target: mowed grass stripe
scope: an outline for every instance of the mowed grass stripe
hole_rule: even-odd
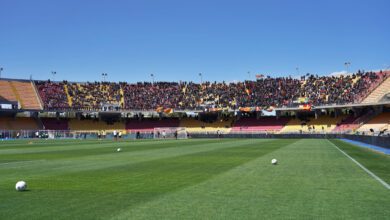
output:
[[[29,158],[29,160],[35,159],[40,160],[44,159],[47,160],[51,160],[63,158],[76,157],[80,157],[94,155],[105,154],[115,152],[117,148],[125,148],[127,152],[139,151],[155,149],[159,149],[168,148],[179,143],[184,147],[188,145],[222,142],[218,140],[206,140],[191,142],[179,140],[175,142],[170,141],[150,142],[112,142],[100,143],[85,145],[75,144],[68,146],[57,145],[50,148],[45,147],[43,148],[21,149],[12,149],[0,151],[0,166],[2,162],[8,163],[11,161],[15,161],[22,160],[25,158]]]
[[[56,140],[48,139],[24,139],[20,140],[14,140],[4,141],[0,142],[0,151],[3,150],[7,149],[24,148],[45,147],[61,146],[79,144],[77,145],[89,144],[100,143],[111,142],[111,140],[105,139],[104,140],[90,139],[83,140],[77,139],[54,139]]]
[[[0,149],[3,147],[14,146],[12,147],[23,146],[27,143],[32,143],[35,145],[46,146],[50,147],[54,145],[71,144],[78,143],[76,144],[85,143],[96,143],[111,142],[115,140],[113,138],[99,139],[35,139],[33,138],[31,139],[8,140],[2,141],[0,143]],[[161,139],[121,139],[121,141],[144,142],[152,142],[161,141]],[[163,141],[176,141],[173,139],[166,139]]]
[[[228,143],[223,143],[224,147],[216,148],[210,145],[208,151],[193,152],[188,154],[138,163],[84,172],[61,175],[50,178],[36,179],[31,182],[32,191],[20,195],[10,201],[5,201],[8,207],[13,206],[23,207],[24,212],[14,213],[11,209],[2,215],[23,218],[27,216],[37,216],[41,219],[54,217],[66,219],[71,216],[58,216],[62,213],[70,213],[80,219],[88,219],[105,218],[131,206],[151,200],[164,194],[188,187],[214,177],[233,168],[284,146],[294,141],[276,140],[267,141],[259,140],[233,140]],[[45,213],[37,212],[36,205],[45,198],[44,206],[50,206]],[[14,197],[17,193],[7,191]],[[27,200],[31,202],[27,204],[22,203]],[[177,148],[183,150],[186,148]]]
[[[57,140],[57,142],[53,142],[53,140],[50,140],[50,143],[34,143],[36,142],[31,143],[28,141],[22,141],[23,144],[17,146],[9,145],[4,146],[0,148],[0,155],[3,154],[25,153],[34,152],[57,151],[60,150],[70,150],[83,148],[90,147],[90,148],[97,147],[101,145],[105,146],[111,144],[120,145],[137,146],[141,146],[148,145],[146,146],[156,145],[160,145],[174,143],[180,141],[185,142],[187,140],[124,140],[120,141],[98,140],[78,140],[78,142],[72,141],[63,143],[63,140]],[[197,139],[192,142],[203,142],[206,140]]]
[[[259,148],[275,146],[274,150],[265,152],[254,159],[241,164],[226,172],[220,174],[216,176],[198,184],[165,194],[152,200],[134,207],[130,207],[118,214],[113,215],[110,219],[207,219],[248,219],[248,215],[256,214],[254,219],[264,219],[259,213],[263,212],[263,208],[257,204],[251,204],[256,208],[256,213],[249,213],[250,210],[248,202],[252,200],[251,195],[255,196],[258,190],[262,190],[262,187],[254,188],[261,185],[261,182],[252,183],[248,184],[248,180],[258,176],[262,176],[266,170],[257,169],[257,167],[270,169],[272,166],[270,162],[272,158],[279,158],[277,153],[292,144],[296,144],[300,141],[296,140],[281,140],[277,142],[267,143],[266,146],[259,144]],[[221,208],[226,205],[226,210]],[[237,215],[237,212],[242,212],[242,214]],[[230,204],[238,202],[232,206]],[[237,210],[239,205],[241,210]]]
[[[186,175],[195,176],[204,176],[196,174],[191,171],[199,171],[204,175],[210,174],[212,177],[215,173],[219,173],[220,169],[225,170],[225,164],[228,169],[233,165],[239,164],[255,158],[259,155],[272,151],[284,146],[281,142],[288,142],[285,140],[275,140],[267,142],[259,141],[248,141],[244,142],[237,142],[228,147],[213,149],[211,147],[209,151],[191,153],[173,157],[164,158],[142,162],[106,168],[102,168],[93,172],[89,171],[82,171],[75,173],[69,173],[60,177],[61,180],[68,179],[72,182],[76,179],[74,176],[78,176],[81,178],[89,176],[93,179],[96,173],[104,173],[112,177],[98,181],[106,181],[111,183],[115,180],[120,179],[123,175],[123,173],[133,173],[137,176],[148,176],[144,179],[152,179],[156,172],[165,177],[162,173],[182,176]],[[129,189],[137,191],[136,188],[125,185],[118,185],[117,187],[113,187],[110,191],[121,191]],[[94,187],[94,191],[99,191],[99,189],[106,191],[105,184],[98,184]],[[78,190],[78,188],[68,186],[68,184],[62,184],[67,189]],[[81,188],[87,189],[88,186],[81,186]],[[289,143],[296,140],[288,140]],[[132,182],[138,182],[135,180],[131,179]],[[152,187],[161,187],[155,185]],[[144,185],[140,187],[144,189]]]
[[[353,172],[360,169],[337,151],[324,140],[312,140],[308,139],[292,143],[234,168],[216,177],[203,182],[199,184],[166,194],[150,201],[128,209],[117,215],[111,219],[387,219],[390,214],[390,210],[385,208],[390,206],[390,194],[363,172]],[[274,166],[269,163],[272,158],[277,158],[280,165]]]
[[[182,141],[177,141],[170,144],[168,148],[151,149],[147,150],[149,146],[145,146],[141,151],[133,151],[123,148],[123,152],[118,153],[114,147],[110,153],[95,155],[84,155],[82,158],[76,155],[72,158],[62,158],[54,160],[45,161],[39,160],[38,163],[32,163],[27,156],[26,159],[26,163],[22,164],[18,163],[14,164],[7,164],[0,166],[0,174],[4,180],[9,180],[22,177],[28,180],[30,178],[37,178],[65,173],[96,170],[101,169],[129,164],[133,164],[148,161],[172,157],[224,148],[238,146],[253,142],[253,140],[238,139],[236,140],[232,139],[214,140],[203,140],[202,142],[190,140],[183,141],[189,144],[184,147]],[[261,142],[272,141],[269,139],[267,140],[261,140]],[[92,150],[90,153],[93,154]],[[212,142],[217,141],[217,143]]]
[[[193,141],[191,140],[171,142],[170,141],[166,142],[162,141],[159,146],[154,143],[150,145],[143,145],[143,146],[128,144],[128,146],[122,146],[123,152],[116,152],[116,147],[111,147],[114,142],[108,143],[108,145],[104,146],[104,152],[100,149],[89,149],[82,154],[73,151],[73,155],[66,152],[68,156],[56,156],[48,160],[45,158],[49,158],[47,154],[44,154],[37,158],[33,161],[30,154],[24,155],[23,160],[12,160],[10,162],[10,157],[5,157],[4,163],[0,165],[0,175],[4,180],[15,179],[15,174],[19,178],[23,177],[25,179],[51,175],[56,175],[69,172],[79,172],[85,170],[94,170],[109,167],[120,166],[126,164],[130,164],[167,157],[176,156],[175,153],[179,153],[178,155],[185,153],[190,153],[194,150],[197,152],[203,150],[211,144],[217,147],[225,146],[224,142],[231,142],[231,140],[214,140]],[[186,148],[188,148],[189,152],[186,152]]]

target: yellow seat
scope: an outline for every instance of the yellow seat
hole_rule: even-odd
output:
[[[297,133],[301,131],[305,133],[321,133],[325,132],[327,133],[332,131],[342,119],[344,119],[346,116],[333,117],[325,115],[326,116],[321,116],[316,119],[314,118],[310,118],[308,122],[307,122],[303,125],[302,121],[298,119],[293,119],[289,121],[286,125],[280,132],[281,133]]]
[[[215,132],[219,131],[222,133],[229,133],[231,129],[232,119],[226,120],[218,120],[212,123],[208,123],[192,118],[182,118],[180,122],[180,127],[185,127],[188,132],[202,132],[217,133]]]
[[[69,126],[70,130],[92,131],[97,131],[102,130],[111,131],[115,130],[119,131],[120,130],[124,131],[125,129],[125,124],[120,122],[116,122],[113,124],[107,124],[106,122],[102,121],[86,120],[82,120],[73,119],[69,120]]]

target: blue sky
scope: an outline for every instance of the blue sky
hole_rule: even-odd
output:
[[[249,70],[252,78],[258,73],[274,76],[297,75],[296,66],[301,74],[308,72],[322,75],[344,70],[344,62],[351,62],[350,70],[365,69],[382,69],[390,66],[390,0],[349,1],[337,0],[308,1],[300,0],[215,1],[151,0],[33,0],[0,0],[0,67],[5,68],[1,76],[11,78],[29,78],[30,74],[36,79],[51,79],[51,71],[57,71],[56,80],[85,81],[101,80],[101,73],[106,72],[110,81],[149,81],[152,72],[158,81],[171,81],[186,80],[199,81],[198,73],[202,71],[204,80],[230,81],[247,79]]]

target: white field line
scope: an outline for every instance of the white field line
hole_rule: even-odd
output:
[[[327,139],[328,142],[334,147],[342,153],[347,157],[350,159],[361,168],[371,176],[383,185],[383,186],[389,190],[390,190],[390,185],[388,184],[383,180],[377,176],[361,164],[346,153],[338,147],[332,142]]]
[[[0,163],[0,165],[2,165],[21,164],[35,162],[42,162],[47,160],[45,159],[41,159],[39,160],[35,160],[19,161],[10,162]]]

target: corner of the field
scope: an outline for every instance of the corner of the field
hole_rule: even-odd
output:
[[[363,165],[356,160],[341,149],[335,144],[328,139],[327,139],[330,144],[336,149],[348,158],[358,166],[369,175],[374,179],[378,181],[381,184],[387,189],[390,190],[390,185],[385,181],[376,175],[368,169]]]
[[[390,149],[389,149],[374,145],[365,143],[363,142],[353,140],[344,138],[338,138],[340,139],[335,139],[347,144],[348,144],[361,148],[373,151],[373,152],[388,155],[390,155]]]

